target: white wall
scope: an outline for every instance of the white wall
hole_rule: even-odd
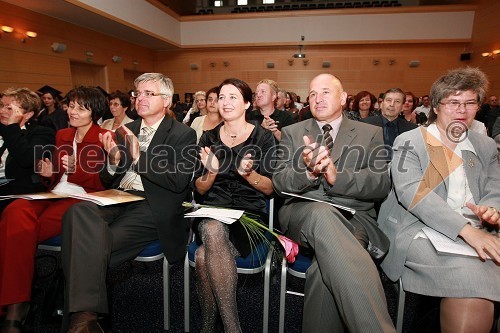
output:
[[[472,34],[474,11],[463,12],[411,13],[377,14],[288,17],[268,18],[258,18],[185,22],[181,23],[182,46],[187,46],[233,44],[250,44],[296,43],[300,41],[301,36],[305,36],[306,43],[333,43],[344,42],[357,43],[365,41],[394,41],[465,40],[469,40]]]

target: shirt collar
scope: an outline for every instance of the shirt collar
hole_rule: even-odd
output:
[[[158,131],[157,130],[160,124],[163,120],[165,116],[161,118],[161,119],[151,126],[147,126],[144,122],[144,120],[141,121],[141,131],[144,128],[149,127],[154,129],[154,131]]]
[[[332,127],[333,133],[334,134],[330,133],[331,134],[334,141],[339,131],[340,126],[343,118],[343,115],[340,116],[331,122],[327,123]],[[316,121],[316,122],[322,132],[322,128],[327,122]]]
[[[468,132],[464,132],[460,138],[455,149],[458,150],[464,151],[465,150],[469,151],[477,155],[477,154],[473,146],[468,137]],[[440,135],[439,129],[438,129],[436,124],[432,122],[427,128],[427,132],[433,136],[436,140],[432,140],[431,145],[442,145],[442,141]]]

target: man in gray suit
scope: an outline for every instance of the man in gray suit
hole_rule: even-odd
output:
[[[307,197],[350,207],[357,211],[354,215],[325,203],[289,197],[279,212],[280,225],[287,235],[300,244],[314,251],[313,262],[306,275],[305,298],[303,320],[303,332],[341,332],[346,328],[351,332],[395,332],[394,327],[388,313],[385,296],[376,267],[370,255],[380,259],[388,249],[388,238],[377,228],[373,201],[382,200],[387,194],[390,187],[381,128],[350,120],[342,116],[342,107],[346,102],[347,95],[339,79],[329,74],[320,74],[311,81],[309,92],[310,107],[314,118],[283,128],[278,158],[278,166],[273,177],[273,185],[278,192],[290,192]]]

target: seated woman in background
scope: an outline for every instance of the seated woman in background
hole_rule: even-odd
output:
[[[346,114],[349,119],[355,120],[359,121],[361,119],[376,115],[378,114],[374,110],[375,103],[377,100],[374,95],[367,91],[360,91],[354,98],[352,108]]]
[[[417,106],[418,100],[418,98],[411,92],[405,92],[405,103],[404,101],[402,112],[400,116],[406,120],[415,124],[417,123],[416,118],[416,114],[414,111]]]
[[[192,106],[188,111],[185,116],[183,120],[183,123],[187,124],[189,127],[196,117],[202,116],[207,114],[206,103],[206,92],[204,91],[199,91],[194,94],[194,102]]]
[[[117,91],[109,95],[109,105],[113,118],[105,120],[101,123],[101,128],[109,130],[114,131],[119,127],[128,123],[134,121],[126,115],[127,110],[130,108],[131,104],[130,99],[128,95],[119,91]]]
[[[36,118],[39,125],[45,126],[51,128],[56,132],[60,129],[68,127],[68,115],[62,108],[59,101],[62,100],[61,91],[58,90],[50,86],[46,85],[38,90],[37,92],[41,94],[41,99],[43,103],[43,107]]]
[[[41,192],[47,190],[34,170],[36,161],[42,159],[45,151],[50,152],[55,142],[55,133],[49,128],[37,125],[34,121],[41,107],[41,100],[36,93],[26,88],[9,88],[1,93],[0,112],[0,176],[5,181],[10,180],[7,184],[0,186],[0,195],[8,195]],[[13,200],[0,200],[0,216],[4,208]]]
[[[195,118],[190,127],[196,131],[197,137],[198,142],[204,131],[210,130],[217,126],[222,120],[218,107],[218,87],[214,87],[207,91],[206,95],[207,97],[206,106],[207,114],[200,117]]]
[[[402,278],[404,289],[419,294],[442,297],[440,309],[441,332],[491,332],[494,315],[494,302],[500,301],[500,240],[498,236],[500,195],[500,165],[497,161],[497,152],[494,141],[484,135],[468,130],[474,118],[487,89],[488,81],[483,72],[475,68],[459,68],[451,71],[438,79],[431,87],[431,106],[428,125],[401,134],[395,139],[391,173],[393,181],[393,189],[381,207],[378,222],[380,227],[391,239],[391,247],[381,266],[392,281]],[[439,255],[423,231],[424,227],[429,228],[429,232],[436,231],[448,238],[450,242],[461,243],[474,249],[479,258],[459,255]]]
[[[201,148],[200,161],[202,165],[194,174],[195,199],[200,203],[220,207],[240,209],[257,214],[262,222],[267,221],[266,199],[273,191],[271,180],[271,175],[274,168],[273,160],[274,138],[272,133],[261,126],[256,126],[245,121],[245,112],[250,106],[252,99],[252,89],[244,82],[238,79],[227,79],[220,85],[219,100],[219,111],[224,121],[212,130],[206,131],[202,136],[199,143]],[[225,332],[241,332],[236,300],[237,273],[235,259],[239,254],[244,257],[249,255],[251,248],[247,234],[244,228],[238,221],[230,225],[211,219],[195,220],[193,228],[202,244],[198,248],[195,255],[197,278],[197,289],[202,312],[202,332],[214,332],[218,312],[221,315]]]
[[[4,322],[0,324],[2,333],[21,331],[23,322],[29,309],[30,294],[34,268],[34,258],[38,244],[61,233],[61,218],[68,208],[79,200],[71,198],[47,200],[33,200],[17,199],[5,209],[0,221],[0,312],[7,312]],[[104,190],[99,177],[99,170],[105,166],[105,154],[98,135],[107,132],[95,124],[105,110],[106,98],[95,88],[80,87],[72,90],[68,94],[69,105],[68,114],[72,128],[60,130],[56,136],[56,148],[51,162],[48,158],[41,160],[38,167],[40,176],[45,177],[50,191],[64,193],[80,193]]]
[[[296,106],[295,103],[294,95],[290,92],[288,92],[286,93],[285,106],[285,110],[293,114],[297,114],[299,111]]]

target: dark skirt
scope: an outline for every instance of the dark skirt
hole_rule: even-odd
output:
[[[253,244],[249,239],[249,237],[245,228],[239,220],[231,224],[227,224],[229,232],[229,239],[235,248],[239,253],[241,257],[246,257],[250,254],[253,247],[258,244],[256,239],[253,240]],[[202,240],[198,228],[201,221],[206,218],[196,218],[193,222],[192,228],[196,236],[196,241],[198,245],[202,245]],[[268,226],[268,215],[264,213],[253,213],[252,217],[259,221],[263,225]]]

